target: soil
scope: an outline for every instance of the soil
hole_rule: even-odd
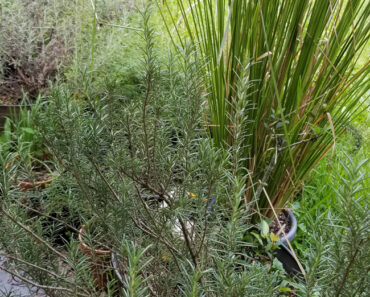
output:
[[[291,221],[289,216],[287,212],[285,211],[283,211],[278,214],[279,221],[282,227],[284,232],[287,233],[290,231],[291,227]],[[271,224],[270,225],[270,232],[280,235],[283,232],[280,230],[280,226],[276,218],[275,218]]]

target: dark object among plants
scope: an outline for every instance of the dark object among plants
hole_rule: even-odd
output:
[[[294,276],[302,276],[302,274],[299,266],[295,257],[287,246],[283,244],[281,244],[274,252],[274,256],[282,263],[285,270],[289,275]]]
[[[50,240],[53,246],[62,247],[69,243],[72,239],[77,237],[79,233],[81,226],[81,219],[75,214],[71,213],[67,206],[63,206],[60,213],[52,212],[46,216],[40,213],[37,215],[41,215],[41,223],[43,231],[44,236]]]

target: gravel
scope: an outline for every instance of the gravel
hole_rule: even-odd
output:
[[[10,274],[3,270],[2,268],[5,264],[7,262],[7,258],[3,256],[4,257],[0,257],[0,297],[48,297],[39,289],[30,287],[29,285],[14,277]]]

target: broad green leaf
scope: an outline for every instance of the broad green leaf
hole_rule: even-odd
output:
[[[31,134],[35,134],[36,131],[34,129],[27,127],[23,127],[20,129],[24,132]]]
[[[269,232],[269,227],[268,223],[264,220],[261,223],[261,235],[264,239],[265,238],[268,236]]]

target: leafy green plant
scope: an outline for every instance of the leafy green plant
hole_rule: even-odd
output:
[[[36,120],[40,111],[41,105],[41,97],[34,105],[28,107],[23,107],[18,114],[16,114],[12,117],[10,121],[10,125],[12,129],[12,136],[16,151],[22,156],[32,156],[36,158],[41,158],[46,153],[46,149],[43,142],[42,137],[37,128]]]
[[[124,247],[124,252],[127,256],[128,262],[128,272],[124,279],[125,287],[123,290],[124,297],[134,297],[149,296],[148,289],[144,286],[148,279],[144,279],[141,275],[146,266],[148,266],[151,260],[150,258],[143,261],[142,259],[147,250],[151,247],[149,246],[144,249],[137,248],[133,243],[126,243]]]
[[[204,88],[208,105],[204,110],[215,145],[219,147],[240,143],[239,153],[243,155],[244,174],[249,175],[245,197],[246,202],[252,202],[262,215],[272,216],[271,207],[281,209],[299,193],[310,171],[335,145],[337,137],[344,131],[346,125],[353,115],[361,110],[363,101],[359,98],[366,95],[369,78],[368,62],[360,69],[354,72],[355,64],[369,39],[369,5],[360,0],[348,1],[260,1],[256,0],[204,1],[195,2],[178,0],[175,6],[169,5],[166,0],[160,9],[171,38],[176,46],[184,47],[188,41],[197,48],[207,63],[204,72],[205,81]],[[174,18],[176,8],[181,12],[179,19]],[[264,187],[270,198],[271,205],[264,193]],[[236,116],[237,107],[241,112],[241,117]]]
[[[368,178],[366,167],[368,167],[368,159],[360,161],[355,161],[347,155],[343,160],[338,159],[338,166],[332,166],[333,177],[330,188],[324,190],[329,197],[329,203],[320,206],[316,206],[315,211],[307,214],[303,212],[300,219],[301,224],[305,226],[304,231],[305,243],[301,243],[302,257],[306,264],[307,270],[306,286],[302,290],[300,296],[367,296],[368,290],[365,284],[369,282],[368,268],[369,246],[368,230],[369,226],[369,204],[367,200]],[[316,193],[307,193],[315,199]]]
[[[45,152],[45,147],[43,143],[41,134],[37,130],[36,123],[35,121],[40,110],[40,100],[38,100],[32,107],[26,106],[22,107],[19,112],[12,113],[10,117],[6,119],[3,130],[0,135],[1,147],[1,151],[4,156],[8,154],[16,153],[16,155],[25,157],[31,155],[36,158],[40,158]]]
[[[16,181],[18,185],[24,189],[29,189],[38,186],[44,187],[48,184],[55,178],[56,168],[42,136],[39,131],[37,122],[42,105],[40,96],[32,106],[24,105],[14,111],[6,121],[1,137],[0,148],[3,160],[7,160],[4,167],[12,177],[11,180]]]
[[[4,155],[9,153],[9,150],[11,146],[12,141],[12,137],[11,124],[10,120],[7,118],[5,121],[4,125],[3,130],[0,135],[0,154],[2,154]]]

